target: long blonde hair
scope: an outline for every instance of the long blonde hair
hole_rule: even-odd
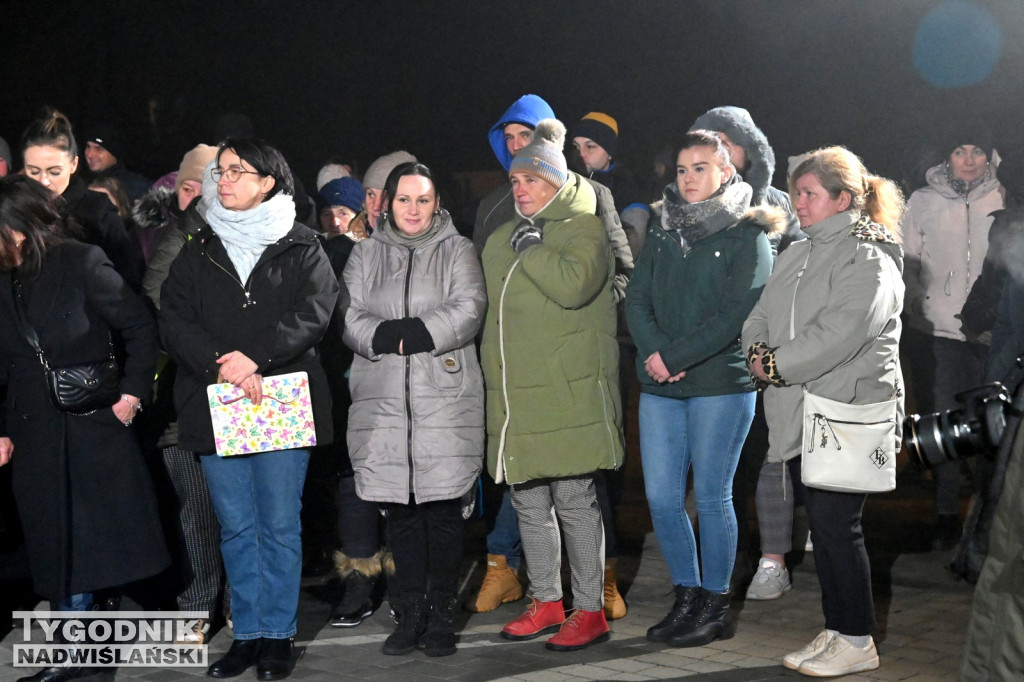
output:
[[[814,150],[794,169],[789,179],[790,194],[795,198],[795,184],[798,179],[809,173],[813,174],[833,199],[837,199],[842,191],[847,192],[851,198],[850,208],[867,214],[872,221],[884,225],[898,240],[900,236],[900,222],[905,205],[903,194],[893,181],[869,173],[860,158],[841,145]]]

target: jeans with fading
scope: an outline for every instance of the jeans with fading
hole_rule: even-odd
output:
[[[296,449],[230,457],[208,455],[201,458],[214,506],[221,528],[221,551],[231,590],[231,605],[235,640],[261,639],[285,639],[296,635],[302,560],[300,512],[303,487],[309,456],[309,450]]]
[[[674,585],[703,588],[713,592],[726,592],[729,588],[737,544],[737,522],[732,500],[732,484],[742,446],[753,418],[756,394],[748,392],[706,397],[672,398],[642,393],[639,407],[640,445],[646,494],[655,532]],[[700,556],[692,525],[685,508],[688,472],[692,468],[700,532]]]

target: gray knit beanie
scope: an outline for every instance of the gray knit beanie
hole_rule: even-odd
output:
[[[384,188],[386,180],[393,169],[399,165],[405,163],[416,162],[417,160],[413,155],[405,151],[396,151],[376,159],[369,167],[363,179],[363,186],[367,188],[380,189]]]
[[[518,151],[510,165],[509,174],[518,173],[531,174],[549,183],[559,190],[569,179],[568,165],[562,150],[564,146],[566,131],[564,124],[556,119],[550,118],[539,121],[536,127],[531,144]]]

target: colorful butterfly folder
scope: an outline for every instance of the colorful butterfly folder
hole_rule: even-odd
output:
[[[288,374],[264,377],[262,381],[263,397],[260,405],[256,405],[244,396],[243,390],[229,383],[208,385],[207,391],[218,456],[244,455],[270,451],[311,447],[317,445],[307,372]]]

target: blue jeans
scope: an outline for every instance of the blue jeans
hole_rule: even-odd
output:
[[[737,522],[732,500],[733,479],[742,446],[753,418],[756,394],[749,392],[717,396],[676,399],[642,393],[639,407],[640,442],[646,494],[654,528],[674,585],[701,586],[710,592],[728,591],[737,543]],[[694,473],[694,490],[700,530],[702,577],[693,529],[685,508],[687,475],[691,465]]]
[[[508,566],[514,570],[518,570],[521,563],[523,551],[520,532],[518,516],[512,504],[507,487],[502,485],[503,491],[500,506],[494,520],[494,527],[488,534],[486,538],[487,550],[489,554],[505,556]]]
[[[302,563],[300,514],[302,492],[309,456],[308,450],[286,450],[226,458],[210,455],[201,457],[215,510],[221,527],[221,551],[231,590],[231,606],[234,623],[234,640],[245,640],[261,638],[284,639],[295,635]]]

